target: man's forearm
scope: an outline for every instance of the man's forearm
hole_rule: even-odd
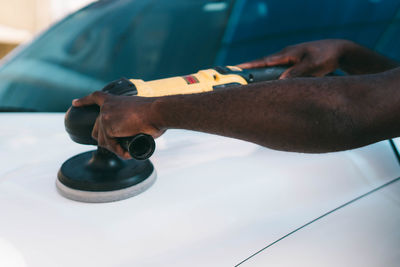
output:
[[[246,140],[272,148],[282,150],[305,152],[326,152],[354,148],[398,135],[399,131],[398,123],[393,124],[393,120],[398,119],[400,112],[396,106],[400,101],[395,89],[397,79],[399,71],[373,75],[325,78],[316,78],[292,79],[255,84],[201,94],[160,97],[153,103],[156,126],[164,129],[179,128],[207,132]]]
[[[367,48],[350,41],[345,41],[342,46],[342,56],[339,60],[339,67],[344,71],[349,74],[370,74],[382,72],[398,67],[400,65],[398,63],[378,53]]]

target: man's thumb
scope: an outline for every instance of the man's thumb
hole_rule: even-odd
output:
[[[309,64],[308,64],[305,62],[301,62],[289,68],[284,72],[282,74],[279,79],[293,78],[298,77],[308,77],[310,76],[310,72],[311,70]]]

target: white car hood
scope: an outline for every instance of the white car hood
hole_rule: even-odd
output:
[[[388,142],[382,142],[360,149],[344,152],[314,155],[273,151],[247,142],[201,133],[179,130],[171,130],[157,140],[157,149],[152,159],[158,174],[157,182],[147,191],[127,200],[103,204],[89,204],[72,201],[64,198],[57,193],[55,183],[58,169],[65,160],[74,155],[95,148],[77,144],[71,141],[64,129],[63,114],[4,114],[0,115],[0,266],[56,266],[166,266],[233,266],[257,251],[293,230],[328,211],[400,175],[400,169]]]

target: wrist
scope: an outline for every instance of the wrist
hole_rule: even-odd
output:
[[[163,107],[165,104],[165,98],[167,97],[154,97],[151,102],[149,110],[149,117],[151,124],[155,127],[160,130],[166,130],[168,129],[167,125],[165,121],[165,115],[164,117],[165,111],[163,111]]]

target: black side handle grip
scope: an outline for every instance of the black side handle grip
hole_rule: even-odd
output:
[[[254,83],[266,81],[275,80],[279,79],[283,72],[287,70],[288,67],[280,66],[276,66],[274,67],[261,68],[245,69],[243,70],[244,74],[248,77],[249,81],[247,82],[251,83]]]
[[[119,142],[122,147],[134,158],[138,160],[143,160],[147,159],[154,153],[155,149],[155,142],[152,136],[145,134],[141,133],[131,137],[127,137],[119,138]]]
[[[100,110],[97,105],[89,105],[91,106],[77,107],[70,107],[65,116],[65,127],[72,140],[77,143],[92,145],[97,145],[97,141],[91,137],[93,127]],[[122,147],[135,159],[142,160],[149,158],[155,150],[155,142],[151,135],[141,133],[131,137],[117,138]]]

